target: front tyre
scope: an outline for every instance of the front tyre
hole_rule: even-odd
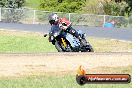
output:
[[[55,43],[55,46],[58,51],[59,52],[63,52],[63,51],[59,43],[58,42],[57,40]]]
[[[59,53],[60,52],[72,52],[72,50],[69,43],[66,42],[66,46],[63,45],[62,42],[60,42],[56,41],[55,44],[55,46]]]

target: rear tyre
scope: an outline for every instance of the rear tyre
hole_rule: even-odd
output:
[[[82,45],[84,48],[83,47],[82,52],[94,52],[94,50],[90,44],[89,45],[89,41],[88,43],[86,39],[82,39]]]
[[[94,50],[90,44],[88,49],[87,47],[87,52],[94,52]]]
[[[86,46],[87,44],[87,43],[86,39],[82,39],[81,44],[83,45],[81,46]]]

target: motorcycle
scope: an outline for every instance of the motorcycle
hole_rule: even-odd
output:
[[[93,48],[92,47],[89,43],[90,42],[87,42],[86,38],[86,34],[81,31],[82,30],[77,30],[78,34],[81,36],[82,40],[82,42],[80,42],[78,38],[77,38],[71,34],[62,30],[60,30],[58,26],[54,25],[53,25],[50,32],[49,33],[49,41],[52,42],[53,46],[54,44],[55,46],[59,53],[60,52],[94,52]],[[46,35],[48,34],[44,35],[44,37],[48,36]]]

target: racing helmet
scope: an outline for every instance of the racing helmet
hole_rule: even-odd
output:
[[[58,22],[59,18],[57,14],[53,13],[51,14],[50,14],[48,18],[49,22],[51,25],[57,22]]]

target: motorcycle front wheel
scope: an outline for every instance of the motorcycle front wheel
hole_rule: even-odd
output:
[[[58,51],[59,52],[63,52],[63,51],[60,44],[59,45],[58,41],[55,42],[55,47]]]
[[[68,43],[66,48],[63,48],[63,44],[62,44],[57,41],[55,43],[55,47],[58,51],[59,52],[72,52],[72,50],[69,44]]]

